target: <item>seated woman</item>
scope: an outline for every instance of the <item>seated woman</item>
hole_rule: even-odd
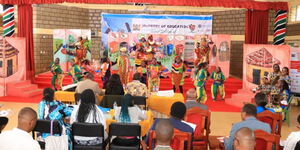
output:
[[[70,138],[70,125],[65,123],[64,120],[65,117],[69,117],[70,116],[73,109],[73,107],[68,107],[64,104],[58,101],[54,100],[54,90],[50,88],[45,88],[43,92],[43,100],[39,103],[38,108],[38,117],[39,119],[52,120],[58,120],[59,124],[64,128],[66,129],[66,133],[69,137],[69,140],[71,143]],[[43,133],[42,136],[43,140],[44,139],[51,134],[46,133]]]
[[[134,106],[133,103],[133,98],[130,94],[126,94],[122,100],[122,105],[121,107],[117,107],[115,111],[115,118],[118,122],[127,123],[138,123],[139,120],[143,120],[147,119],[147,117],[138,106]],[[128,146],[135,145],[138,143],[139,139],[136,137],[115,137],[117,138],[113,139],[112,143],[117,145]]]
[[[261,84],[255,89],[258,93],[262,93],[268,95],[270,94],[272,86],[269,84],[268,79],[267,77],[263,77],[262,80],[262,84]]]
[[[280,101],[280,105],[281,104],[283,108],[287,106],[290,99],[290,91],[288,83],[284,80],[279,80],[279,85],[280,93],[278,93],[282,96],[282,100]]]
[[[81,99],[79,107],[75,107],[71,115],[71,121],[70,119],[71,124],[75,122],[88,123],[98,123],[103,125],[105,130],[106,128],[106,124],[105,117],[102,111],[97,107],[94,93],[91,89],[87,89],[83,91],[81,95]],[[101,138],[95,137],[88,137],[78,136],[74,136],[74,139],[77,144],[82,145],[96,145],[101,144],[102,140]],[[104,136],[106,139],[107,135],[106,132]]]
[[[124,95],[124,91],[120,78],[121,77],[117,74],[113,74],[109,79],[109,81],[108,81],[106,86],[105,95]]]
[[[255,102],[257,107],[256,106],[257,110],[257,114],[258,114],[265,111],[266,110],[268,110],[274,113],[276,112],[272,109],[268,108],[266,108],[266,106],[268,103],[268,96],[264,93],[257,93],[254,98]]]

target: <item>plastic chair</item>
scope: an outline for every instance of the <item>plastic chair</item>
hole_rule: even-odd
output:
[[[133,103],[136,105],[142,105],[145,110],[147,109],[146,97],[142,96],[133,96]]]
[[[267,111],[263,111],[263,112],[258,114],[256,118],[261,121],[269,124],[272,130],[272,134],[276,134],[281,136],[282,117],[283,116],[279,113],[272,113],[271,111],[265,110]]]
[[[102,140],[101,144],[97,145],[81,145],[77,144],[74,140],[74,138],[72,139],[73,145],[73,150],[101,150],[105,149],[104,136],[104,129],[103,125],[94,123],[80,123],[76,122],[72,124],[72,135],[75,136],[93,137],[98,137],[102,139]]]
[[[189,122],[193,123],[197,125],[194,134],[193,142],[193,146],[205,146],[201,148],[207,149],[209,142],[210,127],[210,122],[211,112],[207,110],[203,110],[198,107],[194,107],[187,110],[186,119],[186,121]]]
[[[294,97],[292,94],[288,101],[288,106],[283,109],[282,113],[283,113],[288,126],[290,126],[289,111],[290,106],[292,101]]]
[[[41,133],[39,134],[45,133],[49,133],[50,135],[51,121],[49,120],[42,120],[38,119],[36,123],[36,125],[35,127],[32,131],[32,136],[34,140],[35,138],[36,132]],[[53,123],[53,135],[56,134],[61,135],[62,129],[62,128],[57,120],[54,120]],[[38,141],[39,145],[40,145],[41,149],[45,149],[45,142],[41,141]]]
[[[140,150],[141,148],[141,127],[139,124],[123,123],[111,123],[109,127],[109,141],[110,141],[109,145],[109,149],[112,150]],[[139,141],[136,145],[130,146],[122,146],[111,143],[112,140],[111,140],[113,136],[122,137],[120,136],[127,137],[138,137]]]
[[[280,137],[279,135],[271,134],[262,130],[255,130],[254,132],[256,139],[256,143],[255,150],[272,150],[273,148],[273,144],[275,148],[275,150],[279,150],[279,145]]]
[[[184,150],[185,146],[185,142],[186,143],[188,144],[186,146],[187,150],[191,150],[192,138],[192,137],[191,133],[186,132],[182,132],[176,129],[174,129],[174,134],[171,142],[171,146],[173,150]],[[156,138],[155,130],[151,130],[149,134],[149,150],[153,150],[152,149],[154,145],[153,144]]]

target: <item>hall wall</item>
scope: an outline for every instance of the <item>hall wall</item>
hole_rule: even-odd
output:
[[[92,37],[92,59],[99,59],[100,55],[99,51],[101,48],[101,13],[108,13],[131,14],[144,13],[142,12],[136,12],[124,10],[112,9],[111,10],[105,9],[86,9],[82,8],[57,5],[33,5],[34,23],[34,49],[36,70],[36,74],[47,71],[47,68],[53,59],[52,47],[52,37],[53,39],[52,30],[55,29],[67,28],[80,29],[91,29],[93,34]],[[158,12],[160,11],[150,12],[150,14],[164,14],[185,15],[183,14],[192,15],[200,15],[213,14],[213,34],[232,34],[231,53],[231,68],[230,73],[234,76],[242,78],[242,68],[244,36],[245,16],[245,10],[233,10],[214,12],[194,12],[170,11]],[[272,35],[274,12],[271,10],[269,17],[269,35]]]

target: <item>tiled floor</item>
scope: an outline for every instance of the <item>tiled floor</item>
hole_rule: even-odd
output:
[[[233,123],[238,122],[241,120],[240,113],[220,112],[212,112],[211,125],[211,131],[212,131],[211,135],[214,135],[225,136],[229,135],[230,130]],[[4,130],[9,130],[16,126],[17,124],[17,116],[20,109],[24,107],[31,107],[37,110],[38,104],[34,103],[16,103],[4,102],[0,102],[0,105],[4,105],[0,108],[0,110],[4,110],[11,109],[11,112],[9,116],[9,123]],[[290,127],[288,127],[286,123],[283,123],[282,128],[282,139],[286,139],[286,138],[292,130],[293,131],[297,131],[296,127],[297,123],[296,119],[297,117],[300,113],[300,107],[291,107],[290,117],[291,123]]]

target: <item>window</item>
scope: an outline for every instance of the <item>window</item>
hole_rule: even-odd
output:
[[[300,5],[295,5],[296,6],[292,6],[290,9],[290,13],[289,11],[290,14],[290,18],[292,22],[296,22],[300,21]]]
[[[300,21],[300,6],[299,4],[296,8],[296,14],[295,21]]]

